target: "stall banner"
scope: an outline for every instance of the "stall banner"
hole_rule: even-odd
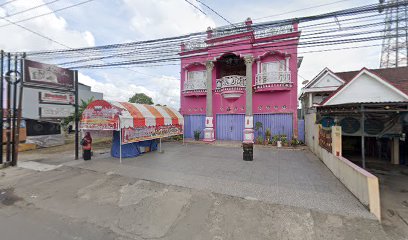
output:
[[[50,107],[46,106],[48,107],[41,107],[39,108],[40,118],[65,118],[73,114],[74,112],[74,108],[72,107],[67,108],[65,107]]]
[[[24,80],[25,84],[30,85],[41,86],[51,88],[55,88],[74,89],[74,74],[72,70],[67,69],[59,67],[55,65],[46,64],[25,59],[24,62],[25,79]]]
[[[47,103],[66,104],[74,104],[74,95],[70,93],[65,93],[47,92],[40,92],[40,103]]]
[[[124,144],[143,141],[148,140],[173,136],[183,134],[183,129],[182,125],[164,125],[162,126],[143,127],[139,128],[124,128],[122,131],[122,144]]]
[[[108,102],[104,101],[94,101],[83,111],[80,126],[81,129],[96,130],[119,130],[119,119],[120,109],[113,107]]]

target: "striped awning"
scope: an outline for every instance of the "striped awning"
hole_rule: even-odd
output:
[[[120,102],[100,100],[97,100],[90,103],[84,111],[82,115],[81,124],[81,129],[115,130],[122,128],[135,128],[159,126],[172,125],[183,125],[184,121],[183,117],[179,112],[172,108],[165,106],[155,106],[125,102]]]

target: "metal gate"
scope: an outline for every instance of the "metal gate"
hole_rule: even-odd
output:
[[[303,119],[299,119],[298,122],[298,139],[303,142],[305,142],[305,120]]]
[[[217,114],[216,117],[216,139],[219,140],[228,140],[243,141],[243,135],[245,119],[245,115],[241,114]]]
[[[198,130],[199,131],[201,132],[200,137],[201,139],[203,136],[203,131],[205,127],[205,115],[185,115],[184,118],[184,137],[187,138],[194,138],[194,131]]]
[[[288,140],[291,140],[293,135],[293,115],[291,114],[255,114],[254,117],[254,129],[255,127],[256,122],[261,122],[263,127],[262,128],[259,132],[261,133],[264,138],[265,136],[265,132],[268,127],[271,131],[272,136],[277,135],[282,135],[282,134],[286,135]],[[255,135],[255,140],[258,135],[258,131],[256,131],[254,131]]]

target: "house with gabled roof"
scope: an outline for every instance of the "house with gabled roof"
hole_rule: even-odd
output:
[[[372,69],[363,68],[357,71],[341,72],[334,72],[326,67],[320,73],[302,88],[300,98],[304,114],[316,114],[315,123],[320,123],[324,127],[328,128],[334,125],[340,125],[342,129],[342,144],[343,154],[365,167],[366,159],[376,161],[398,164],[408,164],[408,146],[406,136],[408,132],[408,67],[398,67],[400,68]],[[306,142],[310,141],[310,136],[306,136]]]

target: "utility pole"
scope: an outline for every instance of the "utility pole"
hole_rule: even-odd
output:
[[[386,3],[384,0],[380,0],[379,8],[379,12],[382,13],[385,8],[385,27],[384,31],[380,64],[380,68],[388,68],[408,66],[407,64],[408,48],[408,12],[407,14],[408,3],[404,0],[388,0]]]

